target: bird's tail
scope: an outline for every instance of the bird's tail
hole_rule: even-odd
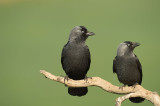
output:
[[[87,87],[73,88],[69,87],[68,89],[68,93],[73,96],[83,96],[87,94],[88,90],[88,88]]]
[[[134,103],[140,103],[144,101],[146,99],[139,97],[133,97],[128,99],[130,100],[130,101]],[[133,84],[133,86],[134,86],[134,85]]]
[[[130,101],[134,103],[140,103],[144,101],[146,99],[139,97],[133,97],[128,99],[130,100]]]

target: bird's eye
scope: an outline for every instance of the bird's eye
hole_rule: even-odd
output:
[[[80,31],[83,33],[84,33],[84,31]]]
[[[128,48],[130,45],[131,44],[127,44]]]

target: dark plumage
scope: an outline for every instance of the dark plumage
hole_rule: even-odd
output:
[[[85,79],[87,73],[90,67],[90,62],[91,62],[89,49],[85,42],[89,35],[90,36],[95,34],[92,32],[88,32],[86,28],[83,26],[75,26],[77,27],[73,28],[70,34],[68,43],[64,46],[61,57],[61,63],[64,70],[68,77],[74,80],[78,80]],[[81,96],[85,95],[88,91],[87,87],[75,88],[70,88],[69,86],[68,91],[68,93],[73,96]]]
[[[137,57],[133,52],[134,48],[140,45],[140,44],[135,42],[125,41],[125,42],[120,44],[117,50],[117,55],[114,60],[113,63],[113,72],[117,74],[118,80],[125,85],[132,86],[138,83],[139,84],[141,85],[142,79],[142,68],[138,58]],[[135,103],[139,103],[143,101],[144,101],[144,99],[139,97],[134,97],[136,98],[130,98],[130,102],[131,101]]]

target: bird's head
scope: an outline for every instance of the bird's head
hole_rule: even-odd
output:
[[[82,26],[77,26],[73,28],[70,34],[69,39],[70,42],[76,41],[77,42],[84,42],[88,37],[89,36],[96,35],[92,32],[89,32],[86,27]]]
[[[134,48],[140,45],[140,43],[128,41],[124,41],[126,42],[120,43],[120,45],[118,47],[117,51],[117,55],[120,56],[126,55],[130,55],[134,56],[133,49],[134,51]]]

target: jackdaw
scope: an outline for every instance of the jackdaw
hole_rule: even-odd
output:
[[[133,52],[134,48],[140,45],[139,43],[128,41],[124,41],[126,42],[120,43],[120,45],[118,47],[117,51],[117,55],[113,61],[113,73],[116,73],[119,81],[124,84],[124,86],[126,85],[131,86],[135,86],[136,84],[140,84],[141,86],[142,78],[142,67],[140,62],[138,58]],[[143,99],[145,98],[137,97],[132,98],[134,97],[128,99],[134,103],[139,103],[145,100]]]
[[[74,80],[78,80],[85,79],[86,77],[86,75],[90,67],[91,60],[90,57],[90,52],[88,47],[85,43],[86,39],[90,36],[95,34],[93,32],[89,32],[86,28],[87,27],[81,26],[75,26],[77,27],[73,28],[70,34],[69,39],[67,43],[64,47],[62,51],[61,58],[61,62],[63,69],[68,77]],[[88,93],[88,89],[87,87],[73,88],[69,87],[68,89],[68,93],[73,96],[81,96],[86,95],[87,91]]]

